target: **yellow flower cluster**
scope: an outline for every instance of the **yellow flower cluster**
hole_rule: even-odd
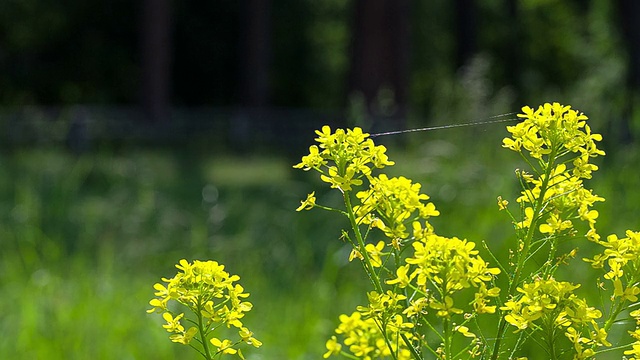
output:
[[[362,203],[354,207],[357,222],[379,228],[391,239],[402,239],[408,236],[405,223],[414,218],[420,218],[426,220],[434,215],[438,217],[439,213],[432,202],[424,203],[430,196],[420,193],[421,184],[415,183],[404,177],[398,177],[388,178],[386,174],[381,174],[371,179],[370,186],[368,190],[358,192],[356,196]]]
[[[597,240],[596,242],[605,248],[603,252],[597,255],[592,259],[583,259],[588,262],[595,268],[600,268],[606,271],[604,278],[611,281],[613,285],[613,292],[611,299],[616,305],[614,312],[616,314],[629,306],[636,306],[639,298],[640,290],[640,241],[640,232],[636,232],[627,230],[623,239],[614,234],[610,235],[603,241]],[[633,355],[630,359],[640,359],[640,310],[630,311],[630,316],[636,320],[636,329],[628,333],[635,339],[631,349],[624,352],[625,355]]]
[[[619,298],[633,302],[637,301],[640,293],[640,287],[637,285],[640,280],[640,232],[635,232],[627,229],[625,238],[618,238],[615,234],[609,235],[605,241],[596,241],[605,248],[604,253],[596,255],[593,259],[585,259],[585,261],[590,262],[594,268],[604,268],[606,263],[606,268],[607,272],[604,276],[605,279],[612,281],[614,288],[613,298]]]
[[[462,314],[463,310],[455,307],[453,297],[457,292],[470,287],[478,288],[473,304],[476,313],[495,313],[495,306],[488,306],[488,298],[498,296],[500,290],[496,288],[487,289],[486,285],[501,271],[497,268],[490,268],[486,262],[479,256],[474,243],[459,239],[455,237],[451,238],[444,237],[431,233],[425,233],[417,222],[414,228],[414,234],[416,241],[412,243],[414,250],[414,255],[406,259],[406,265],[399,267],[396,272],[397,278],[387,281],[388,284],[397,284],[402,288],[409,286],[415,289],[416,295],[411,298],[410,305],[405,311],[408,315],[422,314],[426,313],[425,305],[437,311],[436,315],[448,318],[455,314]]]
[[[625,355],[633,355],[628,360],[640,360],[640,310],[636,310],[631,312],[630,311],[630,316],[636,320],[636,329],[633,331],[629,331],[630,336],[636,340],[632,345],[632,348],[624,352]]]
[[[599,168],[589,162],[592,158],[604,154],[595,144],[603,138],[598,134],[592,134],[590,128],[586,123],[587,117],[568,106],[548,103],[534,110],[527,106],[523,108],[524,114],[519,114],[524,120],[516,125],[506,127],[513,137],[503,139],[503,146],[522,154],[525,149],[530,157],[538,161],[538,165],[529,162],[536,175],[519,172],[525,189],[517,200],[524,209],[524,219],[515,225],[519,228],[528,228],[539,223],[543,214],[535,212],[533,208],[544,209],[544,214],[548,214],[545,223],[539,224],[539,232],[552,235],[570,232],[574,229],[572,220],[577,219],[587,222],[590,229],[587,235],[590,239],[598,239],[594,226],[599,213],[591,208],[595,202],[605,200],[584,188],[582,179],[590,179],[591,173]],[[567,167],[566,163],[572,163],[572,168]]]
[[[318,138],[314,139],[320,144],[310,146],[308,155],[302,157],[302,161],[293,167],[307,171],[313,169],[321,173],[321,179],[330,184],[332,188],[336,188],[342,191],[350,191],[353,186],[358,186],[362,184],[361,176],[370,176],[372,167],[379,168],[395,164],[388,160],[385,147],[381,145],[376,146],[367,133],[363,133],[361,128],[347,129],[349,130],[337,129],[333,134],[329,126],[324,126],[321,131],[316,131]]]
[[[452,316],[459,315],[462,322],[466,322],[462,315],[463,311],[454,306],[454,296],[462,289],[474,288],[473,313],[494,313],[496,307],[489,305],[491,297],[497,297],[500,289],[487,285],[501,271],[491,267],[479,256],[474,243],[456,238],[447,238],[435,235],[429,219],[440,214],[427,195],[421,193],[421,185],[403,177],[389,177],[385,174],[372,175],[373,168],[381,168],[394,164],[386,158],[384,146],[376,146],[361,129],[346,130],[338,129],[333,133],[326,125],[318,134],[317,142],[295,167],[305,170],[313,169],[321,173],[321,179],[342,192],[347,210],[339,212],[347,216],[352,223],[353,235],[344,234],[353,247],[349,260],[360,259],[376,290],[368,293],[368,306],[361,306],[350,316],[342,315],[336,333],[326,344],[328,350],[324,357],[342,353],[343,343],[356,358],[368,359],[388,357],[403,359],[416,355],[411,352],[430,347],[424,340],[416,338],[412,331],[416,324],[423,324],[428,308],[449,324]],[[316,203],[315,193],[311,192],[297,210],[317,207],[332,210]],[[387,239],[367,244],[366,239],[372,228],[378,228]],[[458,325],[455,331],[468,338],[476,339],[466,326]],[[403,252],[406,244],[413,244],[413,255]],[[367,227],[363,237],[360,227]],[[383,290],[384,285],[393,290]],[[383,277],[391,278],[384,282]]]
[[[568,282],[563,282],[550,278],[548,279],[537,279],[518,288],[519,296],[508,301],[500,309],[505,312],[505,320],[519,331],[527,329],[541,328],[545,329],[556,328],[564,330],[566,337],[572,341],[576,354],[576,359],[583,359],[595,355],[594,347],[603,345],[608,346],[612,345],[606,340],[607,332],[603,329],[599,328],[595,320],[602,316],[601,311],[589,306],[584,299],[577,297],[573,292],[581,285],[575,285]],[[553,344],[554,339],[545,339]],[[586,336],[581,335],[586,332]]]
[[[243,356],[235,346],[243,342],[257,347],[261,346],[261,342],[253,337],[253,333],[243,325],[241,320],[252,308],[252,303],[243,300],[249,296],[241,285],[236,283],[240,278],[236,275],[231,275],[224,270],[224,266],[214,261],[201,261],[195,260],[192,264],[183,258],[176,266],[179,271],[172,279],[162,278],[163,283],[154,284],[155,296],[149,303],[153,308],[147,311],[162,313],[163,319],[168,323],[162,326],[171,334],[171,341],[187,345],[191,343],[195,336],[200,332],[200,339],[196,339],[202,344],[205,353],[209,354],[209,343],[217,348],[216,354],[237,354]],[[209,334],[222,325],[239,329],[239,340],[235,341],[213,337],[209,340]],[[172,300],[188,308],[197,318],[187,320],[195,325],[185,330],[183,325],[184,313],[175,314],[171,305]]]
[[[506,127],[512,135],[512,139],[508,138],[503,140],[503,146],[521,153],[523,148],[528,151],[531,157],[542,161],[546,158],[553,158],[557,156],[562,156],[570,152],[579,155],[573,162],[577,167],[574,171],[574,175],[580,178],[590,178],[591,171],[596,170],[596,166],[589,163],[589,158],[605,154],[597,148],[595,141],[601,141],[602,137],[598,134],[592,134],[590,128],[586,123],[587,117],[583,114],[571,109],[571,106],[565,106],[558,103],[547,103],[534,110],[527,106],[522,108],[524,114],[517,115],[524,120],[516,125]]]
[[[363,316],[362,312],[354,312],[349,316],[345,314],[339,316],[340,324],[335,333],[345,336],[344,344],[355,357],[363,359],[378,359],[389,357],[400,360],[407,360],[412,359],[412,354],[404,340],[412,342],[413,336],[408,330],[413,328],[414,324],[405,322],[401,315],[395,315],[388,318],[383,321],[376,317]],[[324,358],[328,358],[332,355],[339,355],[342,351],[342,344],[337,340],[336,336],[332,336],[330,340],[327,341],[326,346],[328,351],[324,354]]]

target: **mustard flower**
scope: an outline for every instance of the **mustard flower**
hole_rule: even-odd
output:
[[[542,217],[543,213],[550,214],[539,228],[540,232],[551,235],[573,231],[572,219],[577,211],[579,219],[589,224],[588,239],[597,238],[594,225],[599,212],[590,209],[595,202],[605,200],[585,188],[582,179],[589,179],[598,167],[590,162],[593,158],[605,153],[597,148],[596,142],[603,138],[598,134],[592,134],[590,128],[586,123],[587,117],[568,106],[547,103],[535,110],[527,106],[522,108],[523,114],[517,115],[524,120],[513,126],[506,127],[512,136],[503,140],[503,146],[509,149],[523,154],[527,152],[530,157],[537,160],[540,168],[534,168],[537,178],[521,172],[521,177],[526,185],[517,201],[525,208],[524,220],[515,224],[519,228],[529,228],[533,220],[537,220]],[[542,199],[542,207],[538,205]]]
[[[425,315],[428,313],[429,299],[425,297],[419,297],[410,301],[410,305],[403,311],[403,315],[404,314],[409,318],[413,317],[417,315]]]
[[[303,201],[302,201],[300,206],[296,209],[296,211],[307,210],[309,210],[315,207],[316,198],[315,196],[315,192],[311,192],[313,193],[308,194],[307,198]]]
[[[396,314],[402,307],[399,302],[406,299],[406,295],[398,294],[389,290],[385,293],[381,294],[375,291],[368,292],[367,295],[369,302],[369,306],[358,306],[357,309],[364,317],[374,317],[379,315],[385,318],[389,316],[389,314]]]
[[[336,336],[331,336],[331,337],[326,343],[326,347],[328,351],[323,355],[323,358],[327,358],[332,355],[335,355],[340,354],[341,348],[342,350],[342,346],[337,340]]]
[[[475,311],[479,314],[486,313],[495,313],[496,307],[495,305],[488,305],[490,297],[499,297],[500,289],[495,287],[490,289],[488,289],[485,283],[481,283],[477,291],[474,295],[474,299],[472,303]]]
[[[460,333],[464,336],[466,337],[475,338],[476,336],[474,333],[470,332],[468,327],[461,325],[454,327],[454,331],[456,331]]]
[[[390,285],[398,284],[402,288],[403,288],[409,285],[414,276],[415,275],[409,276],[410,266],[409,264],[398,267],[396,270],[396,278],[388,280],[385,282]]]
[[[497,268],[490,268],[486,262],[479,256],[474,243],[456,238],[448,238],[432,234],[430,234],[413,242],[414,254],[405,260],[407,264],[415,265],[414,271],[412,275],[416,277],[417,286],[426,288],[430,283],[441,284],[447,291],[446,296],[463,288],[478,287],[481,283],[489,281],[501,271]]]
[[[238,350],[233,348],[234,343],[230,340],[227,339],[221,340],[215,337],[210,340],[210,343],[216,347],[217,347],[217,353],[230,354],[235,354],[239,351]]]
[[[429,199],[428,195],[420,193],[421,185],[401,176],[390,178],[383,174],[371,179],[370,189],[355,194],[362,204],[353,207],[359,223],[370,224],[375,220],[381,219],[385,227],[379,227],[389,238],[404,238],[408,236],[405,222],[417,218],[426,220],[434,216],[438,216],[439,212],[431,202],[424,202]],[[375,212],[376,216],[369,216]]]
[[[388,160],[385,147],[381,145],[375,145],[367,133],[363,132],[361,128],[347,129],[337,129],[334,133],[329,126],[325,126],[315,133],[319,136],[315,139],[318,144],[310,147],[308,155],[303,156],[301,162],[293,166],[307,171],[313,169],[321,174],[321,179],[341,191],[350,191],[353,186],[358,186],[362,184],[361,177],[369,177],[373,168],[381,168],[395,164]]]
[[[442,317],[450,317],[455,314],[462,314],[464,311],[461,309],[454,307],[454,302],[453,298],[449,296],[445,296],[442,302],[434,298],[429,298],[429,307],[437,311],[436,315]]]
[[[375,267],[381,267],[383,263],[381,257],[384,253],[383,252],[385,245],[384,241],[379,241],[376,245],[370,244],[366,244],[365,248],[370,258],[371,264]]]
[[[252,331],[245,327],[243,327],[239,330],[239,334],[243,342],[244,342],[257,348],[261,346],[262,342],[255,338]]]
[[[500,196],[498,196],[498,204],[499,210],[506,210],[509,203],[508,201],[504,199]]]
[[[167,323],[167,324],[163,325],[163,329],[164,328],[169,332],[183,332],[185,328],[181,325],[180,320],[184,315],[183,313],[178,315],[179,316],[174,317],[168,312],[163,314],[163,317]]]
[[[500,308],[505,313],[504,318],[508,323],[517,328],[516,332],[527,329],[541,329],[543,334],[554,333],[553,329],[565,330],[565,335],[573,342],[576,358],[583,359],[594,355],[593,347],[612,345],[606,340],[607,332],[603,329],[599,328],[595,321],[601,317],[602,313],[593,307],[588,306],[587,302],[574,294],[574,290],[581,286],[559,281],[552,278],[546,279],[536,279],[530,283],[526,283],[517,289],[521,295],[508,301]],[[547,340],[555,343],[555,338]]]
[[[516,228],[520,229],[521,228],[528,228],[530,227],[534,217],[534,212],[532,207],[526,207],[524,210],[524,219],[520,222],[516,223]]]
[[[567,229],[570,229],[574,226],[570,220],[565,220],[561,219],[559,214],[553,212],[547,219],[546,223],[540,225],[539,230],[542,233],[547,233],[552,234],[556,233],[561,232]]]
[[[623,239],[614,234],[609,235],[604,241],[598,240],[594,240],[600,245],[604,247],[604,251],[600,254],[595,255],[592,259],[583,259],[588,262],[595,268],[604,268],[606,272],[603,277],[613,283],[613,290],[612,299],[618,299],[622,301],[634,302],[638,300],[638,294],[640,294],[640,287],[637,285],[640,280],[640,273],[638,270],[640,267],[640,232],[636,232],[627,230]]]
[[[564,335],[573,343],[575,354],[574,359],[586,359],[594,356],[595,352],[589,348],[585,348],[585,346],[588,346],[591,342],[589,338],[583,337],[576,329],[572,327],[568,327]]]
[[[631,302],[634,302],[638,300],[638,296],[637,296],[640,292],[640,287],[632,285],[626,288],[625,289],[619,277],[614,280],[614,292],[613,297],[618,297]]]
[[[177,343],[194,346],[192,340],[200,333],[198,341],[202,347],[201,353],[207,360],[211,359],[211,354],[208,348],[209,344],[218,347],[218,351],[227,354],[240,354],[238,349],[233,348],[234,343],[229,340],[220,340],[214,337],[207,341],[212,329],[217,328],[222,324],[240,329],[239,334],[241,338],[238,342],[244,342],[259,348],[261,342],[254,337],[252,332],[244,326],[241,320],[253,307],[251,303],[244,300],[249,296],[240,284],[235,283],[241,278],[224,271],[225,266],[215,261],[201,261],[197,260],[190,262],[182,258],[175,267],[180,271],[171,279],[162,278],[163,284],[158,283],[154,285],[156,297],[149,302],[152,307],[148,312],[161,312],[166,324],[162,325],[171,334],[170,340]],[[168,305],[171,300],[188,309],[196,318],[188,318],[183,312],[175,316],[167,310]],[[195,324],[186,331],[182,323],[183,319]]]
[[[327,161],[320,155],[318,146],[314,145],[309,147],[309,154],[302,157],[302,161],[298,164],[293,167],[304,169],[302,170],[306,171],[313,169],[319,170],[323,166],[327,164]]]
[[[508,126],[507,130],[512,133],[512,139],[503,141],[505,147],[515,151],[522,152],[521,147],[529,151],[531,157],[538,159],[553,152],[561,153],[565,150],[581,155],[586,154],[589,158],[605,154],[597,148],[595,141],[601,141],[602,137],[598,134],[592,134],[590,128],[586,123],[587,117],[583,114],[571,109],[571,106],[564,106],[557,103],[551,104],[547,103],[534,110],[527,106],[522,108],[523,114],[517,115],[524,120],[515,126]],[[520,147],[514,143],[520,142]]]
[[[186,345],[188,345],[198,332],[198,329],[195,327],[190,327],[187,331],[180,333],[171,335],[170,337],[170,341]]]
[[[336,335],[332,336],[326,343],[327,352],[323,355],[324,359],[342,352],[343,344],[353,356],[364,359],[375,359],[387,357],[394,353],[394,358],[401,360],[411,360],[411,352],[401,338],[401,335],[410,340],[415,340],[414,336],[410,331],[413,327],[412,323],[406,322],[400,314],[396,314],[383,321],[380,317],[374,316],[365,318],[358,312],[354,312],[351,316],[344,314],[339,316],[340,324],[334,332],[344,340],[341,344]],[[384,339],[393,339],[391,342]]]
[[[338,189],[342,191],[351,191],[353,186],[358,186],[362,184],[362,180],[355,177],[357,174],[353,167],[349,167],[343,172],[339,171],[336,166],[331,166],[328,170],[328,175],[321,175],[321,180],[330,184],[332,188]]]
[[[624,352],[625,355],[632,355],[634,356],[628,359],[632,359],[639,360],[640,358],[640,327],[636,326],[636,330],[628,332],[630,336],[636,340],[632,345],[631,349]],[[636,310],[631,313],[631,316],[635,318],[638,323],[640,323],[639,318],[640,314],[640,310]]]

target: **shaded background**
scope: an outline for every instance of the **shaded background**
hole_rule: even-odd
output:
[[[631,141],[637,131],[633,121],[640,78],[640,11],[636,1],[463,0],[449,1],[325,1],[317,2],[270,0],[173,2],[169,0],[70,2],[28,1],[3,1],[0,22],[0,102],[3,106],[4,143],[33,142],[33,129],[21,129],[37,115],[53,122],[67,122],[67,129],[58,130],[78,142],[138,136],[164,143],[167,137],[187,141],[205,129],[222,141],[249,148],[258,140],[270,146],[293,140],[325,121],[347,126],[359,122],[368,128],[399,128],[427,124],[459,108],[463,119],[447,118],[448,123],[517,110],[523,105],[555,100],[570,104],[598,118],[604,128],[619,140]]]
[[[241,276],[256,308],[246,321],[266,345],[252,354],[254,359],[318,359],[339,315],[365,301],[366,283],[358,267],[346,262],[349,251],[338,239],[343,222],[331,214],[292,212],[308,192],[316,190],[322,203],[339,204],[337,195],[324,191],[319,180],[290,168],[312,142],[314,130],[325,124],[362,127],[371,132],[472,122],[554,100],[572,106],[590,115],[592,128],[604,135],[607,156],[591,186],[608,201],[598,207],[604,234],[638,227],[639,180],[636,138],[640,135],[640,3],[632,0],[555,1],[551,0],[429,1],[390,0],[314,1],[269,0],[215,1],[123,0],[71,1],[4,0],[0,4],[0,284],[0,331],[0,358],[121,359],[196,359],[195,352],[169,342],[159,320],[144,313],[155,281],[172,274],[178,259],[216,259]],[[511,226],[495,209],[496,195],[514,198],[516,185],[511,175],[519,160],[500,148],[504,123],[382,138],[397,166],[389,172],[422,182],[444,216],[434,222],[439,233],[487,241],[505,254]],[[587,283],[594,279],[575,271],[569,281]]]

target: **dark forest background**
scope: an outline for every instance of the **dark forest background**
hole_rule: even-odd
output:
[[[205,133],[228,145],[250,147],[258,141],[269,147],[294,144],[297,137],[324,123],[346,126],[360,125],[370,130],[395,129],[432,124],[472,121],[549,101],[568,103],[598,119],[598,128],[619,141],[629,142],[639,135],[638,95],[640,90],[640,3],[632,0],[581,0],[563,1],[543,0],[433,1],[387,0],[318,1],[266,0],[216,1],[124,0],[68,1],[4,0],[0,6],[0,102],[6,143],[28,144],[44,140],[66,141],[81,147],[104,140],[128,138],[160,142],[193,140],[193,136]],[[42,125],[53,126],[54,131],[41,131]]]

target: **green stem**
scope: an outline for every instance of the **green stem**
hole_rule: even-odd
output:
[[[611,314],[609,318],[606,322],[604,326],[604,330],[608,333],[609,330],[616,320],[618,315],[623,311],[624,307],[624,300],[623,300],[618,303],[618,304],[615,309]]]
[[[389,350],[389,351],[391,355],[394,360],[397,360],[396,352],[394,352],[392,345],[388,337],[387,331],[386,328],[386,323],[385,321],[381,322],[379,322],[376,318],[375,321],[385,341],[385,344]]]
[[[445,354],[445,358],[449,359],[452,355],[452,351],[451,347],[452,343],[451,339],[452,337],[451,326],[449,319],[445,318],[443,321],[444,339]]]
[[[204,352],[205,357],[207,360],[211,360],[213,359],[210,351],[208,346],[208,342],[206,334],[207,333],[205,328],[204,327],[202,313],[201,314],[202,307],[201,298],[200,300],[199,298],[197,307],[198,329],[200,334]]]
[[[416,360],[422,360],[422,358],[415,348],[414,347],[410,340],[407,338],[405,334],[402,333],[400,334],[405,344],[409,349],[412,354]]]
[[[529,255],[531,243],[534,235],[540,210],[543,208],[545,195],[548,189],[551,173],[554,167],[554,163],[556,159],[556,149],[553,147],[549,157],[549,162],[546,167],[545,172],[545,177],[540,188],[540,193],[533,208],[533,217],[525,235],[522,250],[519,254],[518,260],[514,274],[509,286],[509,290],[507,296],[511,296],[515,294],[518,285],[521,279],[524,266]],[[492,360],[497,360],[499,355],[503,337],[506,331],[507,323],[502,315],[499,321],[498,330],[491,357]]]
[[[350,193],[346,191],[343,194],[343,196],[347,213],[351,226],[353,229],[357,243],[359,248],[357,249],[363,257],[365,271],[375,288],[378,293],[382,295],[383,291],[379,277],[375,275],[375,270],[372,264],[369,256],[365,248],[364,240],[361,233],[351,204]]]
[[[547,342],[549,351],[550,360],[555,360],[557,359],[557,355],[555,349],[555,331],[553,321],[552,319],[548,324],[549,330],[548,338]]]

